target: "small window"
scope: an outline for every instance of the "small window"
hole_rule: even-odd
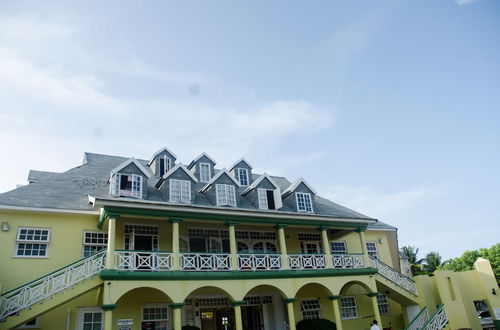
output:
[[[377,300],[379,311],[379,312],[381,315],[385,315],[389,314],[389,304],[386,296],[382,294],[380,294],[377,296]]]
[[[77,323],[78,325],[77,330],[98,329],[103,329],[104,324],[103,319],[104,319],[103,315],[103,311],[99,308],[82,308],[78,310]]]
[[[211,171],[210,164],[208,163],[201,163],[199,164],[200,168],[200,182],[209,182],[211,178]]]
[[[189,204],[191,203],[191,186],[190,181],[170,179],[169,181],[170,189],[170,202],[177,202]]]
[[[83,234],[83,257],[87,257],[101,250],[106,249],[107,245],[108,238],[108,234],[103,232],[85,231]]]
[[[271,209],[271,210],[276,208],[275,204],[274,195],[274,190],[270,190],[262,189],[258,188],[258,194],[259,208],[262,209]]]
[[[40,319],[41,318],[37,317],[33,319],[18,327],[17,329],[35,329],[40,328]]]
[[[237,175],[238,181],[239,181],[241,186],[247,186],[249,185],[249,181],[248,170],[245,168],[238,168],[237,171],[238,177]]]
[[[344,241],[332,241],[331,243],[330,241],[331,253],[334,254],[343,254],[347,253],[346,242]]]
[[[297,210],[300,212],[304,212],[311,213],[313,212],[312,202],[311,195],[308,193],[296,193]]]
[[[162,176],[168,172],[171,168],[171,159],[166,155],[164,155],[158,159],[159,171],[159,176]]]
[[[322,317],[321,314],[321,307],[320,300],[318,299],[303,299],[301,303],[301,307],[302,315],[303,319],[319,319]]]
[[[231,185],[221,184],[216,184],[216,195],[217,205],[226,205],[236,207],[235,187]]]
[[[346,296],[340,298],[340,306],[341,318],[344,319],[351,319],[358,318],[358,312],[355,297],[353,296]]]
[[[138,198],[142,198],[142,182],[143,178],[141,175],[117,173],[113,175],[111,184],[112,190],[112,195],[117,196],[131,197]]]
[[[367,252],[368,250],[368,255],[374,257],[374,258],[378,258],[378,255],[377,246],[376,242],[372,241],[368,241],[367,243],[366,241]]]
[[[47,257],[49,240],[50,240],[50,229],[32,228],[19,228],[17,237],[16,252],[15,256],[20,257]]]
[[[142,322],[142,329],[163,330],[168,330],[168,311],[167,304],[159,303],[157,304],[148,304],[143,307]]]

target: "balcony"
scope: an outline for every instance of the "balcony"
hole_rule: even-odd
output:
[[[186,272],[226,272],[233,271],[231,254],[223,253],[180,253],[178,256],[178,263],[174,263],[174,253],[158,251],[137,251],[115,250],[115,264],[116,270],[128,272],[169,272],[175,270],[174,264],[179,265],[178,270]],[[285,255],[279,254],[249,254],[237,254],[236,266],[236,270],[243,272],[258,272],[290,270],[295,271],[315,270],[338,269],[358,269],[367,268],[363,254],[335,254],[331,255],[331,268],[327,262],[327,255],[321,254],[290,254],[286,256],[288,262],[284,264]]]

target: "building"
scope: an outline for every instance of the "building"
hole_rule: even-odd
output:
[[[186,166],[177,161],[177,156],[167,148],[162,148],[148,160],[85,153],[83,164],[62,173],[30,171],[27,185],[0,195],[0,265],[0,329],[30,328],[49,329],[180,329],[184,325],[193,325],[205,330],[271,330],[294,329],[297,321],[312,318],[325,318],[334,321],[339,329],[367,329],[374,318],[385,328],[398,329],[428,326],[438,329],[445,327],[448,320],[442,303],[458,306],[457,300],[446,300],[437,288],[450,277],[454,279],[442,285],[456,285],[455,275],[422,279],[416,282],[408,276],[407,261],[400,259],[396,228],[320,197],[304,178],[291,182],[284,177],[255,173],[251,164],[243,157],[227,168],[216,167],[216,161],[204,152]],[[492,311],[500,306],[497,295],[468,292],[467,298],[483,301]],[[491,290],[488,274],[484,290]],[[471,275],[465,280],[470,281],[482,276]]]

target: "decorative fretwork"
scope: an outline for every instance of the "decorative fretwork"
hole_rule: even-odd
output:
[[[400,273],[386,264],[380,261],[379,259],[369,256],[369,259],[372,267],[378,269],[378,273],[390,281],[415,295],[418,295],[416,285],[414,281]]]
[[[185,271],[229,271],[231,267],[230,266],[230,254],[204,254],[184,253],[180,255],[181,269]]]
[[[444,305],[440,305],[438,309],[423,326],[422,329],[429,330],[440,330],[444,328],[448,322],[448,318],[445,310]]]
[[[364,255],[362,254],[333,254],[332,257],[333,268],[364,268],[365,266],[364,259]]]
[[[326,269],[326,260],[325,255],[305,254],[291,254],[287,257],[289,257],[289,263],[290,269],[295,270],[307,270]]]
[[[0,321],[22,310],[27,309],[34,304],[49,298],[62,291],[99,273],[104,268],[105,252],[103,251],[82,259],[76,262],[29,283],[21,287],[3,294],[0,298]]]
[[[172,254],[167,252],[152,252],[146,251],[142,252],[130,251],[115,251],[116,269],[120,270],[139,271],[168,271],[172,270]]]
[[[238,254],[238,262],[239,270],[244,271],[260,271],[281,270],[281,254]]]
[[[419,313],[410,323],[404,330],[418,330],[422,329],[424,325],[429,319],[429,314],[426,306]]]

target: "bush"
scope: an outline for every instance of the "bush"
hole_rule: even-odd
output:
[[[182,330],[201,330],[201,329],[195,326],[185,325],[186,326],[182,326]]]
[[[296,330],[336,330],[336,324],[333,322],[329,320],[323,319],[306,319],[298,322],[296,326]]]

